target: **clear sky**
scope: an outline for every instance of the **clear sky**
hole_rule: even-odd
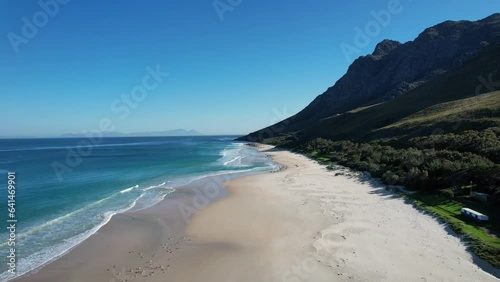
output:
[[[47,136],[98,129],[100,121],[105,118],[112,122],[117,132],[159,131],[180,128],[197,130],[205,134],[240,134],[254,131],[298,112],[345,73],[350,63],[340,48],[342,42],[357,48],[358,55],[371,54],[377,42],[386,38],[405,42],[413,39],[425,28],[446,20],[476,20],[500,11],[500,1],[484,0],[417,0],[314,1],[292,0],[205,0],[134,1],[58,0],[24,1],[14,0],[0,0],[0,93],[2,107],[0,113],[0,136]],[[355,45],[356,26],[363,31],[375,19],[371,11],[390,11],[390,21],[380,21],[378,30],[374,25],[366,43]],[[157,67],[161,71],[158,82],[148,74]]]

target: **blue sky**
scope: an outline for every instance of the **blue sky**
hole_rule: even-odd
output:
[[[413,39],[425,28],[446,20],[476,20],[500,11],[500,2],[488,0],[421,1],[401,0],[340,1],[258,0],[217,0],[218,11],[212,0],[136,1],[58,0],[42,0],[50,14],[36,1],[1,0],[0,5],[0,92],[2,103],[0,136],[48,136],[98,129],[101,119],[110,120],[116,132],[156,131],[180,128],[195,129],[206,134],[242,134],[259,129],[298,112],[345,73],[350,63],[340,48],[342,42],[354,46],[355,28],[363,30],[374,18],[371,11],[391,11],[387,5],[397,5],[397,13],[389,12],[391,19],[368,37],[366,46],[357,45],[359,55],[371,53],[377,42],[387,38],[405,42]],[[150,87],[146,94],[132,104],[122,102],[122,96],[139,93],[145,79]],[[148,67],[170,74],[159,81],[148,79]],[[34,32],[25,26],[32,25],[38,29]],[[122,107],[128,107],[127,115]]]

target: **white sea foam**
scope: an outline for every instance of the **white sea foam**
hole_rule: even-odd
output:
[[[174,191],[173,187],[177,187],[189,184],[196,180],[223,175],[255,173],[261,171],[269,171],[273,169],[273,163],[255,150],[240,143],[232,143],[219,153],[220,157],[213,166],[206,166],[213,171],[194,175],[163,181],[159,184],[141,187],[138,184],[111,194],[104,198],[84,206],[76,210],[41,223],[19,234],[17,238],[30,243],[44,240],[54,235],[54,245],[44,245],[18,262],[18,276],[46,264],[63,255],[96,232],[112,218],[115,214],[149,207],[157,203]],[[87,226],[82,226],[73,230],[74,222],[83,222],[89,225],[89,230],[82,230]],[[1,281],[12,278],[5,272],[0,274]],[[255,160],[260,165],[251,165]],[[110,207],[115,211],[109,211]]]
[[[135,207],[139,201],[147,195],[147,191],[143,190],[141,194],[125,207],[117,210],[104,212],[104,213],[94,227],[70,238],[65,239],[56,245],[48,246],[39,251],[32,254],[25,258],[21,258],[18,262],[18,268],[15,277],[7,272],[0,273],[0,281],[6,281],[12,279],[49,263],[60,257],[68,252],[76,246],[94,234],[103,226],[109,222],[113,215],[129,211]],[[74,217],[79,215],[100,204],[104,204],[108,201],[124,193],[125,190],[129,192],[139,187],[139,184],[131,187],[109,196],[77,210],[56,218],[28,230],[18,235],[17,240],[32,236],[38,236],[37,234],[44,231],[58,223],[65,221],[73,221]],[[149,207],[164,199],[167,195],[176,190],[173,189],[165,189],[163,192],[153,196],[150,201],[142,204],[141,209]],[[167,183],[164,182],[158,185],[154,185],[149,187],[161,187]],[[50,236],[52,233],[48,233],[43,236]],[[57,229],[51,232],[57,232]],[[3,242],[0,246],[5,245]]]
[[[224,166],[236,166],[243,167],[242,160],[247,157],[249,156],[249,148],[245,146],[241,143],[233,143],[220,152],[221,158],[217,161],[220,163]]]
[[[158,185],[153,185],[145,188],[144,191],[146,191],[157,188],[162,187],[167,183],[165,182],[162,183]],[[172,187],[168,187],[166,188],[170,188]]]
[[[134,185],[136,186],[133,186],[129,188],[125,189],[121,191],[120,192],[120,193],[124,193],[132,191],[134,188],[139,188],[139,185]]]
[[[10,273],[6,272],[0,274],[0,280],[5,281],[18,277],[28,272],[41,267],[53,261],[67,253],[72,249],[98,231],[103,226],[109,222],[113,215],[124,212],[132,208],[134,204],[132,204],[128,207],[120,210],[105,213],[101,222],[93,228],[87,231],[81,233],[71,238],[65,240],[61,243],[44,249],[25,258],[20,258],[17,264],[18,265],[16,275],[12,276]]]
[[[239,156],[235,157],[232,159],[223,163],[224,166],[228,166],[227,165],[240,160],[244,157],[242,156]]]
[[[79,209],[63,215],[51,220],[45,222],[41,224],[29,229],[22,233],[17,235],[18,240],[34,234],[43,230],[53,225],[61,222],[65,220],[69,219],[74,216],[82,213],[116,196],[116,193],[104,198],[83,207]],[[8,242],[3,242],[5,243],[0,244],[0,247],[5,246]]]

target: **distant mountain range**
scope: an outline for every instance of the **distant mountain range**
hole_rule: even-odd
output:
[[[175,136],[195,136],[204,135],[199,132],[195,130],[176,129],[174,130],[161,131],[141,132],[131,133],[109,132],[103,132],[103,137],[137,137],[141,136],[148,137]],[[86,136],[80,133],[78,134],[67,133],[69,134],[64,134],[58,137],[69,138],[82,138]]]
[[[431,129],[423,124],[413,127],[394,126],[418,112],[439,104],[472,97],[478,94],[500,89],[494,85],[499,80],[500,50],[500,14],[497,13],[478,21],[447,21],[426,29],[413,41],[402,43],[390,40],[384,40],[377,45],[373,53],[356,59],[348,69],[346,74],[297,114],[276,124],[242,137],[237,140],[266,142],[277,144],[303,142],[319,137],[335,140],[371,140],[384,137],[407,137],[429,134]],[[462,118],[464,123],[458,130],[462,131],[480,126],[471,119]],[[496,123],[491,120],[483,126],[491,126]]]

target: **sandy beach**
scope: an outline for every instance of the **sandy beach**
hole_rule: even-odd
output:
[[[14,280],[26,282],[43,281],[159,281],[339,281],[499,281],[494,276],[484,271],[473,262],[474,258],[459,239],[435,219],[416,210],[401,197],[393,194],[374,181],[358,177],[348,170],[329,171],[323,166],[303,156],[261,145],[261,150],[286,168],[278,172],[258,174],[229,180],[224,176],[210,178],[181,188],[154,207],[140,211],[117,215],[97,233],[65,255],[34,273]]]

